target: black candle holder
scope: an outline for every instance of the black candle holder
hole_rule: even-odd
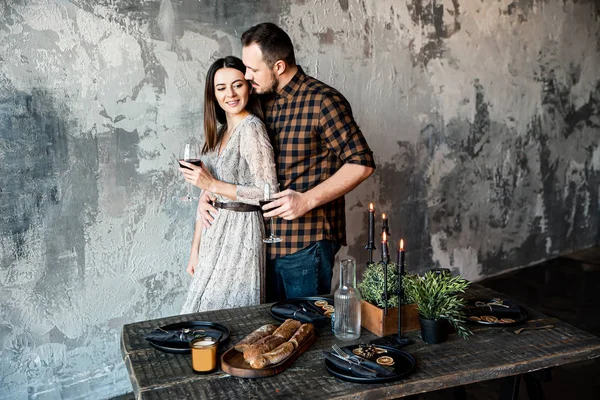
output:
[[[384,316],[387,316],[388,312],[388,289],[387,291],[388,285],[388,271],[387,273],[388,268],[387,268],[389,261],[389,257],[383,254],[382,258],[384,277],[384,290],[383,294],[384,308]],[[383,245],[384,249],[387,245]]]
[[[398,326],[397,335],[390,335],[382,337],[378,339],[374,339],[369,343],[376,345],[383,345],[395,348],[402,348],[415,342],[411,339],[402,337],[401,329],[402,327],[402,318],[401,314],[403,291],[403,282],[404,266],[396,265],[396,269],[398,276],[398,289],[395,291],[398,296]],[[385,315],[387,315],[387,264],[386,262],[384,273],[384,295]]]
[[[376,250],[376,246],[375,246],[374,242],[369,242],[365,247],[365,248],[368,252],[368,260],[367,265],[369,265],[373,263],[373,251]]]

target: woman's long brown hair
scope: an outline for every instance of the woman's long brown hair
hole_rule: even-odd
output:
[[[208,70],[205,84],[204,103],[204,123],[205,143],[202,150],[202,154],[215,150],[222,139],[223,135],[227,128],[227,122],[225,113],[216,100],[214,82],[216,72],[222,68],[233,68],[238,70],[244,75],[246,68],[241,59],[233,56],[227,56],[227,57],[216,60]],[[246,110],[263,120],[263,113],[260,103],[254,94],[250,93],[248,103],[246,106]],[[248,81],[247,83],[251,92],[251,85]]]

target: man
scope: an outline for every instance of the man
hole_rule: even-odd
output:
[[[350,105],[338,91],[307,75],[296,63],[293,45],[288,35],[274,23],[261,23],[247,30],[242,36],[242,59],[246,67],[246,79],[250,81],[255,92],[264,97],[265,119],[275,154],[279,181],[282,191],[272,196],[278,199],[264,206],[265,217],[278,217],[274,222],[276,232],[283,240],[280,244],[267,244],[267,301],[329,293],[335,256],[341,245],[346,245],[344,196],[373,173],[375,167],[372,153],[353,118]],[[208,195],[204,195],[199,205],[199,214],[206,219],[205,226],[214,218],[208,213],[217,211],[208,204]]]

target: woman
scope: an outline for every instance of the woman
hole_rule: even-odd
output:
[[[180,168],[186,181],[213,194],[215,207],[220,208],[211,227],[203,230],[201,222],[197,217],[187,271],[193,278],[181,314],[259,304],[261,300],[265,264],[262,239],[264,235],[264,225],[258,203],[264,196],[265,183],[272,188],[278,187],[273,152],[265,127],[260,118],[262,114],[258,100],[251,95],[251,84],[244,79],[245,67],[241,60],[231,55],[214,62],[208,71],[205,86],[204,122],[205,142],[202,151],[202,166],[198,167],[189,163],[181,162],[190,169]]]

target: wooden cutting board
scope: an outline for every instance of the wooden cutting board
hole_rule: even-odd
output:
[[[262,369],[254,369],[244,360],[243,353],[238,351],[233,347],[225,352],[221,357],[221,367],[224,372],[236,377],[247,378],[255,378],[272,376],[284,371],[303,353],[316,341],[316,337],[314,333],[309,337],[287,358],[278,364],[272,365]]]

